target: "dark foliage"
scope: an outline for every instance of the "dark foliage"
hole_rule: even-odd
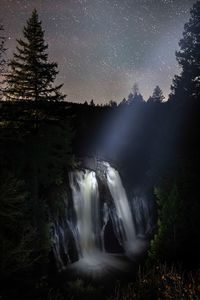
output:
[[[5,43],[5,37],[3,33],[4,33],[4,29],[2,25],[0,23],[0,76],[4,70],[5,64],[5,50],[6,52]]]
[[[159,103],[163,102],[164,98],[165,98],[162,91],[159,86],[156,86],[153,92],[153,95],[147,100],[148,102]]]
[[[48,46],[44,41],[44,31],[42,30],[41,23],[38,19],[38,15],[36,10],[34,10],[23,31],[24,39],[17,40],[18,44],[16,53],[14,53],[14,57],[9,64],[10,68],[10,71],[7,75],[7,82],[8,86],[5,92],[8,100],[22,100],[43,101],[41,100],[50,101],[54,101],[63,100],[66,96],[61,94],[60,89],[63,85],[53,86],[54,79],[58,73],[57,68],[57,63],[48,63],[48,55],[46,51]]]
[[[180,51],[176,52],[176,57],[179,64],[182,69],[182,71],[180,75],[175,76],[172,87],[172,93],[169,98],[176,100],[176,101],[181,100],[179,101],[187,100],[192,98],[194,99],[198,99],[200,95],[200,21],[199,23],[200,15],[200,1],[197,1],[191,10],[191,16],[189,22],[185,24],[183,36],[179,43]]]

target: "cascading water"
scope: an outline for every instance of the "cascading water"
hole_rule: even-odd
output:
[[[130,206],[127,197],[126,192],[124,188],[119,174],[118,171],[111,167],[108,163],[104,163],[107,168],[106,176],[107,178],[107,183],[111,194],[115,204],[117,217],[118,217],[118,222],[120,226],[119,231],[120,229],[123,241],[123,245],[125,250],[129,255],[134,250],[133,245],[136,239],[135,225],[134,224]]]
[[[100,220],[99,211],[99,194],[97,181],[95,172],[87,170],[83,171],[78,171],[70,173],[70,184],[72,191],[73,202],[77,220],[77,226],[79,237],[79,242],[78,240],[79,247],[78,252],[79,258],[83,258],[87,256],[92,254],[98,250],[97,246],[99,243],[99,239],[100,235],[99,230],[99,218]]]
[[[98,273],[107,272],[115,269],[124,270],[126,263],[124,259],[122,263],[122,257],[126,256],[132,259],[135,254],[143,253],[146,241],[140,239],[137,235],[133,218],[132,211],[134,212],[134,206],[132,210],[124,187],[118,171],[105,162],[98,162],[100,166],[100,170],[93,171],[88,169],[70,172],[69,177],[69,181],[72,194],[72,199],[73,207],[70,208],[70,213],[66,217],[64,222],[60,221],[56,222],[54,238],[54,251],[58,261],[58,265],[62,266],[66,265],[62,260],[63,255],[68,262],[66,268],[72,268],[77,270],[81,273],[92,273],[96,277]],[[119,243],[124,250],[124,254],[108,253],[105,246],[106,231],[109,239],[110,234],[114,234]],[[70,255],[67,251],[68,247],[70,248],[70,241],[63,238],[66,231],[65,225],[73,238],[71,239],[78,255],[77,259],[70,259]],[[98,191],[102,191],[103,185],[106,196]],[[64,249],[60,255],[59,249]],[[111,232],[110,226],[112,225],[113,231]],[[62,245],[65,241],[67,245]],[[98,185],[98,182],[101,186],[101,189]],[[69,261],[73,261],[72,265]]]

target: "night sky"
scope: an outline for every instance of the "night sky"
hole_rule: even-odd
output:
[[[22,29],[35,7],[38,11],[40,20],[45,31],[45,39],[49,46],[49,53],[50,59],[58,63],[59,72],[58,83],[64,83],[63,91],[68,95],[66,100],[80,102],[93,99],[95,103],[104,103],[113,100],[120,101],[129,94],[134,83],[138,83],[141,92],[146,100],[158,84],[162,89],[167,97],[173,76],[179,70],[175,59],[175,52],[178,48],[178,42],[182,36],[184,23],[188,21],[190,8],[195,1],[191,0],[0,0],[0,19],[4,27],[7,38],[6,45],[8,49],[7,54],[10,58],[16,46],[16,38],[22,37]]]

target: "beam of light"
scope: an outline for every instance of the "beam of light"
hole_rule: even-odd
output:
[[[97,155],[101,157],[105,157],[105,160],[118,161],[122,160],[126,155],[126,148],[129,142],[128,138],[130,135],[130,131],[132,131],[132,136],[136,133],[142,121],[141,119],[142,115],[140,110],[138,110],[138,113],[133,113],[133,109],[127,105],[115,109],[110,111],[106,116],[103,121],[102,127],[100,129],[98,137],[94,142],[96,146],[97,151]],[[135,123],[134,128],[130,125]]]

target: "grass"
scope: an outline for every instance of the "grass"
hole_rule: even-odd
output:
[[[136,280],[125,285],[119,282],[115,289],[114,294],[109,297],[109,300],[166,300],[170,299],[177,300],[196,300],[200,299],[200,276],[199,272],[191,273],[193,272],[185,273],[174,266],[170,267],[164,264],[160,264],[149,269],[143,271],[139,270]]]

